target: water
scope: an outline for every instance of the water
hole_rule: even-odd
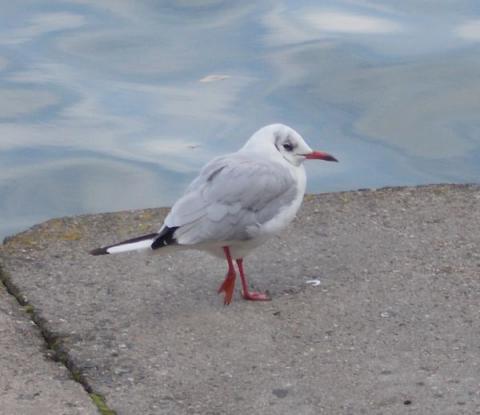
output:
[[[395,185],[408,185],[441,182],[478,182],[480,165],[480,3],[474,0],[386,1],[366,0],[233,2],[216,0],[192,1],[76,0],[1,2],[0,25],[0,237],[53,217],[85,213],[171,205],[204,162],[216,155],[238,149],[254,130],[271,122],[283,122],[297,129],[314,148],[333,153],[341,163],[308,163],[309,193]]]

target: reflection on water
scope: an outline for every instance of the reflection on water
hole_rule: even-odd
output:
[[[80,213],[170,205],[204,162],[216,155],[238,149],[253,131],[267,123],[282,121],[299,130],[314,147],[334,153],[341,161],[338,165],[309,163],[309,192],[315,192],[418,183],[478,181],[480,166],[480,4],[473,0],[446,1],[381,1],[373,0],[228,2],[220,0],[188,1],[81,0],[3,2],[0,22],[0,237],[47,218]]]

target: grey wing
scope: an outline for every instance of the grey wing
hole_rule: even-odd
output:
[[[178,227],[175,237],[180,244],[194,244],[212,241],[245,240],[252,237],[252,230],[259,227],[275,216],[283,206],[290,204],[295,199],[297,191],[294,180],[288,169],[278,163],[262,160],[253,160],[237,154],[216,158],[204,167],[197,178],[191,183],[183,197],[178,200],[165,220],[165,225],[169,227]]]

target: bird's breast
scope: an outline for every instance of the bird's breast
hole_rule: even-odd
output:
[[[290,171],[294,177],[297,189],[295,198],[288,204],[282,207],[274,217],[262,225],[259,230],[258,236],[262,236],[273,235],[281,231],[287,227],[295,217],[300,207],[304,197],[306,185],[306,175],[303,166],[300,166]]]

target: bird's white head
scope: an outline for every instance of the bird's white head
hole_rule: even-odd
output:
[[[294,166],[298,166],[306,159],[319,159],[329,161],[338,161],[334,157],[326,153],[318,151],[313,151],[304,140],[301,135],[291,128],[282,124],[272,124],[266,126],[255,132],[247,142],[242,149],[248,151],[261,152],[274,158],[281,157]]]

